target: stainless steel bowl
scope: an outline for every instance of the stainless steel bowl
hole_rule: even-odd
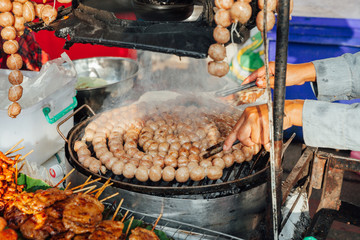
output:
[[[102,79],[106,81],[105,85],[98,87],[77,88],[77,92],[78,106],[85,104],[89,105],[95,112],[99,112],[106,98],[111,98],[117,100],[125,96],[133,87],[138,75],[139,69],[139,65],[136,61],[127,58],[113,57],[93,57],[95,58],[90,58],[75,60],[73,62],[78,75],[78,79],[83,77],[96,78]]]

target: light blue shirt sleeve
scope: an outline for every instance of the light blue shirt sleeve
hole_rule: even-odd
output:
[[[311,100],[306,100],[304,104],[303,113],[303,128],[304,140],[307,145],[317,147],[323,147],[341,149],[360,150],[360,103],[349,104],[331,103],[336,100],[347,100],[360,98],[360,52],[355,54],[345,54],[339,57],[315,61],[313,63],[316,70],[316,85],[313,86],[318,99],[317,101]]]

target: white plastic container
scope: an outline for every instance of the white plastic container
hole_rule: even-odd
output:
[[[14,119],[10,118],[7,113],[7,108],[3,105],[10,105],[10,101],[7,98],[7,93],[10,86],[7,77],[10,72],[9,70],[0,69],[0,101],[2,101],[0,111],[0,151],[5,152],[23,138],[23,142],[16,147],[26,147],[18,152],[23,155],[34,149],[34,151],[26,158],[29,163],[33,163],[40,165],[50,158],[64,146],[64,141],[57,132],[56,128],[58,123],[67,116],[73,112],[72,110],[77,104],[75,96],[76,72],[74,75],[50,79],[52,81],[63,81],[63,84],[56,82],[58,89],[54,89],[54,84],[51,84],[43,89],[39,86],[39,91],[32,89],[30,94],[39,94],[41,100],[30,106],[26,106],[28,102],[23,98],[19,100],[20,105],[24,106],[20,114]],[[37,84],[37,82],[30,83],[27,81],[32,81],[38,72],[23,71],[24,78],[23,87],[25,96],[25,91],[29,91],[31,84]],[[70,119],[61,126],[61,130],[65,135],[73,126],[73,120]],[[53,119],[54,123],[50,123],[45,116],[44,109],[49,111],[49,118],[59,115]],[[41,91],[49,91],[46,95],[42,95]],[[63,117],[59,117],[66,112],[68,112]]]

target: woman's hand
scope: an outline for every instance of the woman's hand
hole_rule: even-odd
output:
[[[262,105],[260,105],[246,108],[230,134],[226,139],[223,148],[225,151],[230,149],[232,145],[235,141],[237,139],[243,144],[247,146],[252,146],[255,144],[259,144],[263,145],[266,150],[270,150],[269,129],[269,123],[267,103]],[[285,113],[283,124],[283,129],[286,129],[294,125],[297,126],[302,126],[302,112],[304,101],[302,100],[286,100],[284,109]]]
[[[295,64],[288,64],[286,74],[286,86],[301,85],[307,82],[314,82],[316,79],[316,73],[314,65],[310,62],[311,63]],[[250,83],[251,82],[256,81],[257,86],[261,88],[266,88],[266,80],[265,65],[255,71],[251,74],[244,80],[242,84]],[[272,89],[274,86],[275,64],[275,62],[269,62],[269,71],[270,83]]]

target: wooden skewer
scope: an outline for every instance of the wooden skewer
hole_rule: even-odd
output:
[[[18,171],[19,172],[21,172],[22,169],[27,162],[25,161],[20,167]]]
[[[90,194],[92,194],[101,190],[101,188],[97,188],[99,189],[96,189],[89,193]],[[109,184],[105,187],[108,187],[114,184],[112,183]]]
[[[89,186],[85,188],[76,190],[77,191],[73,191],[73,193],[77,193],[82,192],[87,190],[91,190],[90,191],[94,189],[96,186],[97,185],[91,185],[93,186]]]
[[[92,177],[91,174],[84,183],[82,187],[80,188],[83,188],[86,184],[87,186],[88,180],[89,182]]]
[[[19,159],[20,162],[25,159],[28,155],[32,153],[34,150],[32,150],[30,151]]]
[[[17,171],[18,173],[17,166],[17,160],[15,163],[15,184],[17,184]]]
[[[64,190],[66,191],[71,184],[70,180],[69,182]]]
[[[24,147],[20,147],[20,148],[14,150],[8,153],[9,154],[11,154],[23,149],[24,149]]]
[[[124,200],[125,199],[121,199],[121,200],[112,218],[112,220],[113,222],[115,218],[119,211],[122,204]]]
[[[55,188],[61,184],[67,177],[75,171],[75,168],[73,168],[70,172],[57,183],[54,187]]]
[[[111,195],[99,201],[101,202],[105,201],[113,197],[118,195],[120,193],[118,192],[116,193]]]
[[[124,221],[129,212],[129,210],[127,210],[121,221],[121,222],[125,222]]]
[[[128,234],[132,224],[134,217],[133,215],[130,220],[130,222],[127,229],[125,236],[127,237]]]
[[[159,216],[154,224],[153,228],[152,229],[153,232],[154,230],[157,225],[163,214],[164,213],[160,213],[160,215]]]
[[[5,151],[5,155],[8,155],[17,145],[21,143],[24,139],[22,139],[18,142],[6,152]]]
[[[93,186],[89,188],[90,189],[85,192],[82,194],[87,194],[95,188],[96,188],[96,185],[93,185]],[[79,190],[83,190],[85,189],[81,189]]]
[[[105,189],[110,181],[111,179],[110,177],[104,184],[101,188],[102,189],[98,191],[95,196],[96,198],[100,198],[99,197]]]
[[[71,189],[71,190],[75,190],[80,188],[80,189],[87,185],[94,183],[100,180],[102,178],[98,178],[89,182],[85,182],[84,184],[77,186]]]

